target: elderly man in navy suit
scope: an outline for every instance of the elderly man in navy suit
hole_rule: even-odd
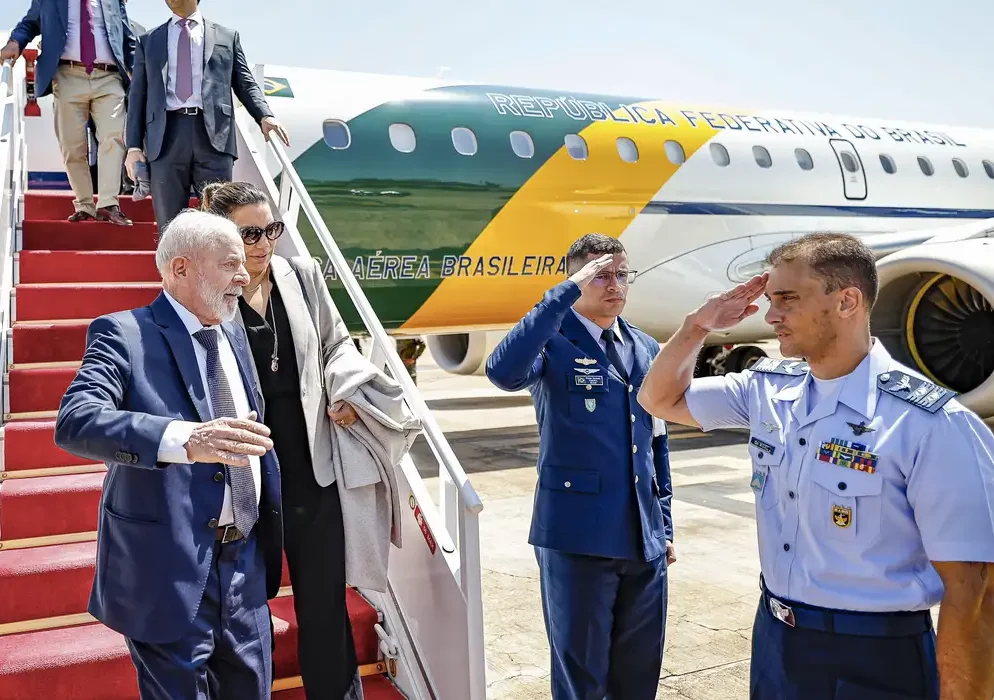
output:
[[[487,361],[487,376],[507,392],[529,387],[536,407],[540,432],[539,475],[529,542],[535,546],[539,566],[543,607],[552,656],[552,697],[556,700],[584,700],[607,697],[628,700],[654,700],[663,654],[667,596],[667,566],[675,560],[671,506],[672,493],[665,424],[652,418],[636,401],[638,390],[659,347],[655,340],[621,318],[629,286],[635,277],[620,240],[599,234],[587,234],[574,243],[565,257],[570,278],[557,285],[509,332]]]
[[[0,51],[0,60],[16,59],[37,36],[42,35],[42,50],[36,65],[35,84],[37,96],[54,95],[55,127],[70,184],[75,194],[75,213],[68,218],[73,222],[100,220],[120,225],[132,225],[119,208],[121,175],[125,157],[125,96],[129,86],[135,52],[136,40],[127,18],[124,0],[32,0],[29,11],[11,33],[9,42]],[[96,128],[96,138],[100,145],[98,155],[98,197],[95,205],[88,156],[87,125],[91,118]]]
[[[232,319],[248,275],[244,266],[244,245],[233,222],[201,211],[178,215],[160,238],[156,258],[164,290],[150,306],[100,317],[90,324],[83,363],[61,402],[55,433],[56,444],[77,456],[106,462],[108,469],[99,510],[96,572],[88,611],[127,638],[143,700],[205,697],[250,700],[270,697],[272,679],[270,618],[267,603],[279,590],[282,560],[281,496],[278,467],[267,427],[256,421],[260,397],[253,379],[247,340]]]

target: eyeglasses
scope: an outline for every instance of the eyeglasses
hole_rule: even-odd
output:
[[[256,243],[265,235],[269,240],[274,241],[278,239],[285,231],[285,223],[281,221],[274,221],[264,228],[256,226],[239,227],[239,232],[245,244],[252,245]]]
[[[607,286],[615,277],[620,285],[629,285],[633,283],[637,275],[637,271],[633,270],[623,270],[615,272],[603,272],[594,277],[592,282],[599,286]]]

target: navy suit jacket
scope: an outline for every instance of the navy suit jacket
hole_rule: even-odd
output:
[[[52,81],[65,48],[68,35],[68,0],[32,0],[32,4],[23,19],[11,32],[10,38],[19,44],[21,51],[40,34],[42,38],[42,51],[36,63],[35,74],[36,95],[40,97],[50,93]],[[126,90],[128,89],[135,54],[136,38],[128,22],[124,0],[102,0],[107,37]]]
[[[203,118],[210,142],[216,151],[237,158],[232,90],[256,122],[273,115],[243,52],[238,32],[204,19],[204,64],[201,96],[203,103]],[[166,88],[168,65],[168,33],[171,20],[142,35],[137,44],[132,88],[129,92],[126,143],[128,148],[142,148],[149,162],[157,159],[162,150],[166,121]]]
[[[542,300],[503,338],[486,362],[487,377],[502,390],[513,391],[528,387],[533,397],[540,433],[539,474],[529,541],[533,545],[576,554],[616,558],[652,560],[665,553],[666,540],[673,540],[671,509],[672,492],[666,431],[654,436],[653,419],[637,401],[638,390],[659,347],[657,341],[619,317],[620,330],[634,343],[634,361],[629,383],[622,380],[585,326],[569,311],[580,296],[580,288],[569,279],[548,291]]]
[[[166,643],[181,638],[195,618],[208,576],[224,494],[223,464],[166,464],[157,462],[159,443],[170,420],[205,421],[212,419],[191,336],[166,297],[162,294],[149,306],[96,318],[89,326],[83,364],[62,399],[55,432],[56,445],[75,455],[106,462],[108,469],[99,506],[96,571],[88,611],[103,623],[127,637],[150,643]],[[265,552],[267,596],[271,598],[278,592],[282,571],[282,529],[279,467],[272,449],[261,458],[262,484],[259,521],[253,530]],[[250,352],[241,330],[231,323],[222,325],[235,354],[251,408],[258,411],[260,396],[252,378]]]

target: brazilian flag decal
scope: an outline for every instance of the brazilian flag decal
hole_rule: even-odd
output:
[[[294,95],[287,79],[283,78],[277,78],[265,77],[265,95],[268,97],[282,97],[293,98]]]

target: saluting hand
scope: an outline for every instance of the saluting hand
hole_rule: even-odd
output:
[[[188,458],[193,462],[214,463],[221,463],[233,466],[249,466],[248,456],[260,457],[273,447],[269,428],[264,424],[256,421],[257,413],[253,411],[244,419],[226,417],[199,424],[193,431],[189,440],[185,445]]]
[[[578,285],[581,290],[585,287],[604,269],[612,263],[613,259],[613,254],[606,254],[598,258],[590,261],[582,268],[577,272],[572,275],[569,279]]]
[[[762,273],[728,291],[710,298],[690,316],[690,321],[696,326],[708,332],[726,329],[733,327],[759,310],[759,306],[754,303],[764,292],[768,278],[768,273]]]

